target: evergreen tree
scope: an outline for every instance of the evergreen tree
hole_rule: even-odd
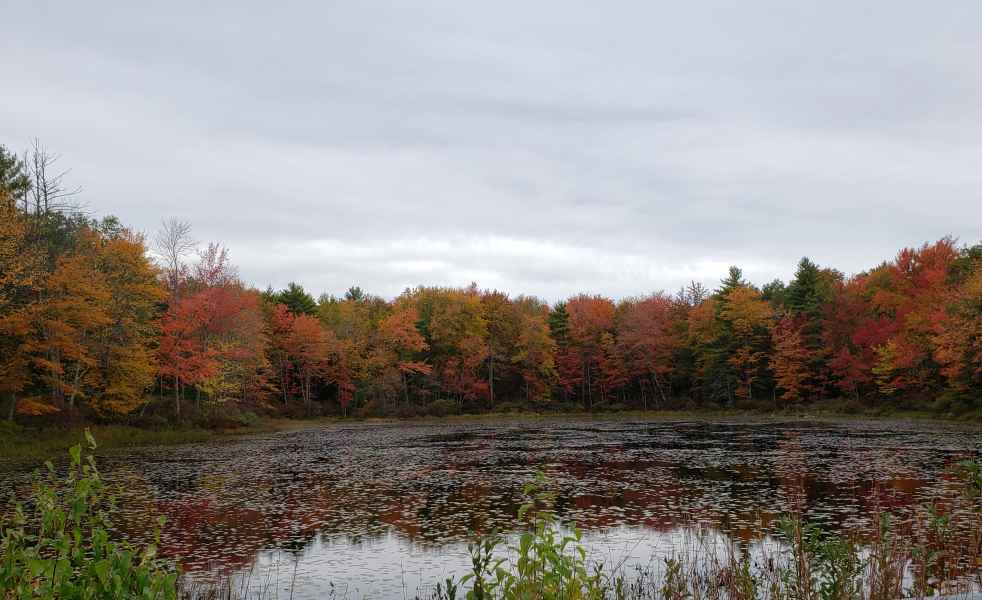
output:
[[[737,288],[746,286],[747,282],[743,280],[743,274],[741,269],[736,266],[729,266],[728,276],[721,281],[721,286],[717,293],[718,297],[725,298],[733,290]]]
[[[558,345],[563,346],[567,342],[569,326],[569,315],[564,302],[559,302],[549,314],[548,323],[551,334]]]
[[[821,393],[828,378],[827,357],[824,351],[823,336],[823,311],[831,297],[834,272],[822,269],[807,257],[803,257],[799,262],[793,279],[786,288],[785,305],[791,317],[799,329],[801,350],[806,364],[806,376],[799,387],[801,394],[805,396]]]
[[[348,300],[358,302],[366,299],[366,295],[360,286],[351,286],[345,293],[345,299]]]
[[[302,285],[292,282],[288,284],[287,288],[278,292],[274,296],[274,302],[284,304],[289,310],[293,314],[297,316],[304,314],[309,315],[316,315],[317,311],[317,303],[311,294],[306,292]]]
[[[794,278],[787,287],[786,294],[786,305],[795,314],[803,314],[813,317],[817,315],[824,300],[823,286],[819,267],[807,257],[803,257],[799,262]]]
[[[7,200],[14,201],[26,194],[30,187],[30,180],[26,172],[23,162],[14,154],[8,151],[4,146],[0,145],[0,192],[6,193],[8,196]]]

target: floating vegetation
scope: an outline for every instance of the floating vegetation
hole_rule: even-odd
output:
[[[179,562],[189,581],[248,580],[253,587],[289,591],[297,599],[336,594],[340,597],[400,597],[467,571],[472,561],[467,549],[474,536],[500,532],[506,545],[522,533],[517,514],[526,499],[522,487],[539,471],[545,473],[555,494],[554,514],[564,523],[576,522],[591,560],[640,570],[659,564],[694,536],[765,551],[780,539],[779,518],[792,512],[830,532],[846,532],[868,541],[878,535],[877,513],[893,513],[899,523],[908,522],[920,507],[948,499],[959,483],[947,474],[958,460],[981,456],[982,435],[952,426],[901,423],[649,422],[555,420],[524,424],[517,422],[333,425],[207,444],[139,449],[106,457],[99,465],[107,482],[120,485],[116,533],[138,543],[146,538],[146,516],[159,513],[168,519],[159,544],[160,553]],[[23,482],[24,474],[0,474],[0,484]]]

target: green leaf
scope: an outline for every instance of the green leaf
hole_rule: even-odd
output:
[[[71,463],[73,467],[79,465],[81,458],[81,447],[78,443],[69,449],[69,453],[71,458]]]
[[[87,442],[91,450],[96,450],[97,446],[96,442],[89,428],[84,429],[84,435]]]
[[[108,560],[104,559],[95,563],[94,567],[93,567],[96,574],[102,584],[106,585],[109,579],[109,569],[110,565]]]
[[[39,577],[50,571],[53,561],[35,558],[33,558],[28,560],[28,568],[33,578],[34,577]]]

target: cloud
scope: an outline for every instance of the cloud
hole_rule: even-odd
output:
[[[714,287],[730,264],[739,264],[758,283],[790,275],[800,255],[853,273],[892,256],[899,248],[953,233],[967,243],[982,240],[982,75],[975,64],[982,51],[982,4],[950,2],[943,9],[913,2],[846,3],[723,2],[694,5],[630,2],[613,5],[507,2],[483,5],[454,2],[260,3],[74,4],[42,1],[9,6],[0,25],[0,50],[5,58],[0,144],[22,149],[35,135],[62,154],[89,206],[148,231],[172,214],[193,221],[197,238],[226,242],[246,279],[261,287],[299,281],[316,292],[340,293],[352,284],[389,297],[419,283],[493,287],[555,300],[579,291],[624,296],[676,288],[692,278]]]

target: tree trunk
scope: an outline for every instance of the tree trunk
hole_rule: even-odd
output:
[[[283,402],[284,406],[288,406],[288,390],[289,382],[288,377],[289,377],[287,365],[283,365],[281,372],[281,385],[283,398]]]
[[[10,401],[8,415],[7,420],[13,424],[17,402],[16,393],[14,392],[10,392]]]
[[[593,405],[592,398],[592,382],[591,380],[592,370],[589,365],[587,365],[586,374],[587,396],[587,408],[588,412],[592,412]]]
[[[175,413],[178,420],[180,419],[181,413],[180,388],[180,381],[179,377],[175,375],[174,381],[175,401]]]
[[[80,367],[76,367],[74,376],[73,381],[73,385],[71,393],[69,397],[69,409],[74,411],[75,405],[75,398],[79,388],[80,382],[81,377],[84,372]]]
[[[662,408],[667,405],[667,399],[662,387],[659,381],[657,373],[652,373],[652,379],[658,391],[662,401],[662,405],[658,408]]]
[[[303,377],[303,391],[305,407],[306,416],[310,417],[311,413],[311,401],[310,382],[310,378],[308,374]]]
[[[489,408],[493,410],[494,404],[494,357],[493,348],[491,348],[490,356],[489,371],[489,382],[490,400],[490,404]]]

